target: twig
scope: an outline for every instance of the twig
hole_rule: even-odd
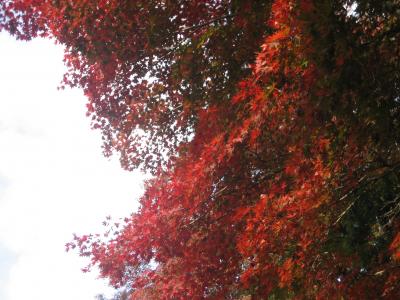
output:
[[[189,31],[195,29],[196,29],[207,26],[211,24],[224,19],[228,19],[233,17],[237,15],[234,14],[227,14],[220,17],[216,18],[215,18],[203,23],[194,25],[189,27],[185,27],[179,32],[184,32]]]
[[[334,223],[333,225],[336,226],[348,211],[353,207],[355,203],[358,199],[357,197],[354,201],[352,201],[350,205],[340,214],[338,218]]]

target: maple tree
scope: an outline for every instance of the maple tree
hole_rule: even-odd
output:
[[[400,221],[400,173],[399,129],[400,123],[400,1],[344,0],[241,0],[148,1],[86,0],[5,0],[0,3],[0,28],[26,40],[39,36],[52,38],[66,46],[65,63],[69,67],[63,85],[82,87],[88,99],[88,115],[93,121],[93,127],[103,132],[105,154],[119,153],[122,166],[127,169],[141,167],[153,174],[140,201],[142,207],[121,225],[109,222],[114,235],[105,239],[99,235],[84,235],[67,244],[68,248],[78,247],[115,287],[124,287],[133,299],[328,299],[344,297],[351,299],[393,299],[400,294]]]

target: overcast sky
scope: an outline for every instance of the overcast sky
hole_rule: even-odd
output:
[[[72,233],[84,234],[102,231],[101,223],[108,214],[116,218],[127,216],[137,208],[137,200],[142,191],[142,175],[137,172],[124,172],[115,161],[109,161],[102,156],[100,147],[101,143],[99,133],[89,129],[89,122],[85,117],[85,100],[80,90],[57,91],[63,73],[62,48],[47,40],[36,40],[32,42],[17,42],[4,33],[0,33],[0,300],[88,300],[100,293],[111,294],[104,281],[96,280],[96,275],[81,273],[80,268],[85,266],[85,262],[74,253],[66,253],[64,245],[71,240]]]

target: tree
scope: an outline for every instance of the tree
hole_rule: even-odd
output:
[[[68,248],[78,247],[81,255],[87,255],[116,288],[124,287],[131,292],[131,299],[327,299],[345,297],[351,299],[392,299],[400,294],[400,236],[399,232],[400,186],[399,116],[400,110],[399,69],[400,1],[305,0],[245,1],[226,0],[166,1],[98,1],[90,0],[68,1],[7,0],[0,3],[0,26],[22,40],[44,35],[66,45],[65,63],[70,67],[63,84],[83,88],[88,98],[88,114],[103,134],[105,154],[120,153],[122,167],[130,169],[140,166],[155,176],[148,182],[140,207],[111,238],[105,241],[97,235],[84,235],[67,244]]]

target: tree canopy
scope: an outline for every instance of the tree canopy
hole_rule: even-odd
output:
[[[81,255],[89,256],[91,264],[99,266],[102,274],[117,288],[124,287],[133,299],[293,299],[392,299],[400,295],[400,179],[400,42],[400,2],[374,0],[145,0],[45,0],[5,0],[0,3],[0,28],[25,41],[40,36],[54,39],[65,46],[65,60],[68,70],[63,80],[63,85],[82,88],[88,100],[87,107],[94,128],[102,131],[105,155],[118,154],[123,168],[130,170],[139,166],[153,174],[140,201],[142,207],[122,224],[110,224],[113,235],[109,238],[93,234],[76,237],[66,248],[78,247]]]

